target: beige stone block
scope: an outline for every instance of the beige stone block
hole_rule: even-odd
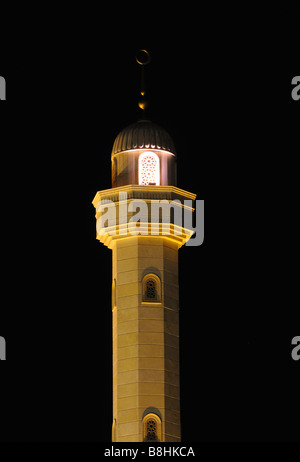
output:
[[[179,348],[173,347],[171,347],[167,345],[165,345],[164,350],[164,355],[165,359],[173,360],[174,361],[179,362]]]
[[[178,372],[174,372],[166,370],[164,374],[165,380],[165,382],[175,386],[178,386],[179,388],[179,374]]]
[[[164,336],[164,344],[171,347],[178,348],[179,348],[179,337],[176,335],[171,334],[167,333],[165,333]]]
[[[139,394],[142,395],[164,395],[164,384],[162,381],[161,383],[157,382],[140,382],[139,385]]]
[[[140,247],[139,245],[138,254],[139,258],[144,257],[159,258],[163,258],[163,248],[162,246],[152,245],[141,245]]]
[[[132,258],[137,258],[138,256],[138,246],[134,245],[129,245],[119,248],[117,248],[117,258],[118,264],[120,260],[122,260]]]
[[[118,370],[117,377],[117,381],[118,385],[133,383],[138,381],[138,371],[137,369],[135,370],[120,372]]]
[[[178,324],[179,319],[179,315],[178,311],[174,310],[171,310],[166,308],[164,311],[165,320],[173,322],[177,322]]]
[[[158,409],[164,407],[164,396],[162,395],[143,395],[139,396],[139,406],[144,408],[145,409],[148,407],[152,406],[158,408]]]
[[[136,396],[138,392],[138,383],[136,382],[134,383],[118,385],[117,389],[118,391],[118,396],[119,398],[129,396]]]
[[[172,423],[180,424],[180,411],[176,411],[172,409],[165,409],[165,421],[174,422]]]
[[[131,435],[138,434],[139,430],[138,420],[134,422],[120,423],[118,423],[118,433],[119,437],[127,436]]]
[[[164,301],[164,306],[171,309],[178,310],[179,310],[179,302],[178,298],[173,298],[169,296],[164,296],[163,303]]]
[[[131,282],[133,283],[129,283],[118,285],[117,286],[117,307],[119,298],[127,296],[130,296],[138,294],[142,292],[142,287],[141,282]]]
[[[157,333],[160,332],[164,332],[164,322],[159,320],[155,320],[149,319],[146,320],[142,319],[144,320],[139,320],[139,331],[142,332],[153,332]]]
[[[181,433],[180,430],[180,426],[181,425],[166,421],[165,424],[165,434],[171,435],[174,437],[180,437]]]
[[[165,432],[165,442],[180,442],[180,437],[176,437],[172,435],[166,434]]]
[[[166,297],[178,299],[179,297],[179,289],[177,285],[172,285],[165,282],[167,281],[165,281],[163,286],[164,288],[164,297]]]
[[[168,322],[170,321],[165,321],[164,324],[164,330],[167,334],[176,335],[174,336],[179,336],[179,325],[178,323]]]
[[[139,434],[135,434],[133,435],[119,436],[118,438],[118,442],[141,442],[141,438]]]
[[[137,407],[138,400],[137,396],[133,396],[129,397],[125,397],[119,398],[117,400],[118,411],[123,410],[133,409]]]
[[[136,307],[139,305],[139,296],[136,294],[134,295],[122,297],[117,296],[117,311],[124,309]]]
[[[128,359],[124,359],[118,360],[117,367],[118,367],[118,371],[121,372],[132,370],[134,370],[138,368],[138,358],[126,358]]]
[[[161,322],[164,318],[164,310],[162,305],[157,306],[155,305],[142,305],[139,309],[139,319],[154,319],[161,320]]]
[[[163,382],[164,380],[164,374],[165,374],[163,370],[155,370],[143,369],[145,370],[140,369],[139,372],[139,381],[142,382]]]
[[[139,345],[139,353],[138,353],[140,358],[145,357],[164,357],[164,346],[162,345],[157,345],[147,344],[149,345],[144,344],[143,345]]]
[[[147,358],[139,358],[139,368],[141,369],[145,369],[152,370],[150,369],[159,370],[164,370],[165,367],[164,362],[164,358],[161,358],[149,357]]]
[[[138,240],[136,236],[129,236],[125,239],[121,239],[117,241],[116,240],[117,245],[117,249],[119,250],[123,248],[125,248],[129,246],[135,246],[138,244]]]
[[[139,332],[138,335],[138,340],[139,344],[147,344],[160,345],[164,345],[164,333],[162,332],[155,333],[143,332]]]
[[[178,277],[178,262],[173,261],[166,259],[164,260],[163,261],[164,269],[167,271],[172,273]]]
[[[165,394],[170,397],[172,397],[178,399],[180,398],[180,391],[179,387],[168,383],[165,383]]]
[[[118,335],[117,338],[117,344],[118,348],[121,347],[121,348],[124,347],[137,344],[138,338],[138,333],[136,332],[132,333],[130,333]]]
[[[138,264],[139,262],[137,258],[127,258],[129,259],[125,259],[118,261],[117,266],[117,272],[118,278],[122,272],[126,272],[139,269],[138,268]]]
[[[170,310],[166,308],[164,311],[164,316],[165,324],[169,324],[168,323],[179,325],[179,311],[174,310]],[[178,330],[177,328],[177,332],[178,332]],[[173,335],[174,335],[174,334],[170,334]],[[178,333],[177,334],[176,335],[178,335]]]
[[[116,369],[118,357],[116,352],[114,352],[113,355],[113,367]],[[113,374],[115,373],[113,370]]]
[[[122,423],[139,420],[139,415],[138,408],[134,408],[132,409],[131,409],[119,411],[118,416],[118,423]]]
[[[137,319],[134,319],[136,320],[122,322],[118,322],[118,327],[117,327],[119,335],[127,333],[137,332],[139,328],[139,324]]]
[[[118,348],[117,357],[117,359],[124,359],[128,358],[137,357],[138,355],[138,346],[137,344],[135,345],[131,345],[126,347]]]
[[[175,263],[178,263],[178,251],[175,249],[171,248],[167,246],[164,246],[163,253],[164,259],[166,259]]]
[[[178,280],[178,274],[167,270],[165,270],[164,273],[164,282],[170,284],[177,286],[178,286],[179,281]]]
[[[166,396],[165,397],[165,408],[168,409],[168,408],[174,410],[180,411],[180,403],[179,399],[174,398]]]
[[[150,266],[156,268],[160,271],[163,271],[164,262],[163,258],[154,258],[150,256],[151,257],[141,257],[138,259],[138,263],[139,269],[141,269],[143,270],[149,267]]]
[[[138,282],[139,280],[138,276],[138,272],[135,268],[135,270],[132,270],[124,271],[118,274],[117,278],[117,282],[118,288],[121,284],[125,284],[133,282]]]
[[[179,362],[177,361],[175,361],[165,358],[165,369],[168,371],[176,373],[178,372],[179,374]]]
[[[118,310],[118,323],[120,323],[128,321],[132,321],[138,319],[139,315],[139,312],[138,307],[134,307],[136,308],[129,308],[125,310]]]

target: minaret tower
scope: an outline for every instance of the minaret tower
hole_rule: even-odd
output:
[[[179,442],[181,438],[180,411],[179,350],[179,296],[178,273],[178,250],[192,235],[192,230],[184,228],[182,218],[196,196],[176,187],[176,153],[174,144],[169,134],[162,128],[144,118],[122,130],[115,139],[111,155],[112,167],[112,189],[98,191],[93,201],[96,210],[97,228],[97,239],[112,250],[112,314],[113,336],[113,409],[112,442]],[[140,108],[145,111],[146,106],[144,86],[142,82]],[[149,62],[149,54],[143,50],[144,58],[136,60],[143,66]]]

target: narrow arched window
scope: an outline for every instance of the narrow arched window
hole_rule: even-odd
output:
[[[146,427],[146,440],[149,441],[153,441],[157,440],[157,424],[155,419],[151,418],[147,420]]]
[[[146,283],[146,297],[147,299],[151,299],[156,300],[157,296],[157,294],[156,283],[154,279],[149,278]]]
[[[139,185],[160,185],[160,173],[159,158],[156,153],[150,152],[145,152],[139,156]]]
[[[142,286],[143,302],[154,303],[160,303],[161,301],[161,283],[160,278],[156,275],[152,273],[145,275],[142,281]]]
[[[161,423],[160,419],[156,414],[152,413],[146,415],[143,420],[144,434],[144,442],[157,442],[161,441]]]

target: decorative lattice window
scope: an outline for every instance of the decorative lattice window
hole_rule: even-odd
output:
[[[157,425],[155,420],[153,419],[149,419],[147,422],[146,427],[147,431],[146,438],[147,441],[153,441],[157,440]]]
[[[152,413],[148,413],[143,419],[143,428],[144,426],[143,434],[144,432],[144,437],[143,441],[146,442],[157,442],[161,441],[161,421],[157,414]]]
[[[159,162],[159,157],[154,153],[150,152],[146,152],[141,154],[139,158],[139,185],[160,185],[159,177],[160,179]]]
[[[152,279],[148,279],[146,283],[146,298],[151,299],[156,299],[156,285],[154,280]]]
[[[145,275],[142,282],[143,289],[142,287],[143,293],[143,302],[154,303],[160,303],[161,301],[161,285],[160,278],[156,275],[152,273]]]

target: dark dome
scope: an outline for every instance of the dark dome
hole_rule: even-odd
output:
[[[112,156],[121,152],[134,149],[158,149],[167,151],[176,154],[175,146],[169,134],[164,129],[148,120],[141,120],[123,129],[117,136],[114,143],[112,151]]]

